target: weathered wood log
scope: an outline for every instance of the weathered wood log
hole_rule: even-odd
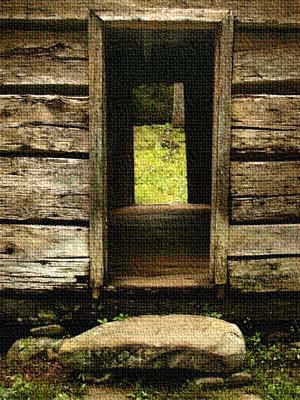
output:
[[[278,223],[295,222],[300,220],[300,193],[299,195],[285,196],[279,196],[243,197],[234,197],[231,201],[231,219],[233,223],[255,223],[259,222]]]
[[[212,287],[209,274],[209,261],[208,257],[176,257],[159,257],[152,261],[137,258],[132,261],[130,265],[123,263],[115,264],[111,265],[109,272],[107,284],[117,288],[175,288],[180,289],[198,287]]]
[[[3,157],[0,161],[1,191],[0,192],[0,219],[11,220],[40,220],[38,219],[87,221],[89,216],[89,190],[90,186],[89,177],[89,160],[84,160],[66,159],[62,158],[54,159],[55,158]]]
[[[34,30],[14,29],[10,30],[8,29],[0,30],[0,55],[1,59],[0,76],[0,85],[88,85],[88,63],[87,40],[87,30],[52,30],[43,25],[42,29]]]
[[[0,97],[0,152],[38,152],[42,151],[49,152],[78,153],[88,153],[89,149],[88,126],[88,99],[85,97],[74,97],[52,96],[8,95]]]
[[[287,257],[285,258],[248,259],[240,260],[229,260],[228,264],[229,270],[229,277],[230,287],[233,289],[237,289],[242,292],[266,292],[289,291],[300,291],[300,257]]]
[[[95,0],[91,1],[85,0],[64,0],[59,2],[59,4],[55,1],[50,2],[46,0],[33,0],[28,4],[21,0],[14,1],[13,3],[9,0],[2,0],[0,9],[2,18],[14,18],[18,19],[22,18],[51,19],[64,18],[83,19],[87,17],[89,8],[95,9],[107,7],[109,9],[115,8],[121,10],[136,7],[140,8],[146,4],[141,0],[136,1],[130,0],[126,1],[126,7],[123,0],[105,1]],[[228,9],[233,10],[239,22],[246,23],[267,23],[273,26],[280,24],[298,24],[300,17],[300,13],[297,0],[288,1],[286,0],[277,0],[272,3],[272,10],[268,0],[256,0],[246,4],[244,0],[224,0],[216,2],[212,4],[211,0],[187,0],[184,5],[190,7],[207,8]],[[146,7],[178,7],[178,2],[174,0],[147,0]]]
[[[294,196],[300,196],[300,161],[290,161],[266,162],[231,162],[231,193],[233,197],[266,196],[285,196],[289,195]]]
[[[88,246],[88,228],[80,227],[54,226],[11,224],[6,225],[2,224],[0,227],[0,259],[6,261],[16,260],[21,263],[29,261],[38,262],[43,262],[43,260],[70,259],[85,258],[89,257]]]
[[[231,140],[231,155],[233,159],[237,159],[260,160],[276,158],[293,158],[300,157],[300,130],[278,130],[256,129],[232,129]]]
[[[232,123],[233,127],[274,129],[281,130],[299,130],[300,126],[300,96],[267,95],[239,95],[232,98]]]
[[[245,31],[237,31],[234,50],[233,69],[233,84],[263,84],[290,83],[300,82],[300,72],[297,66],[300,62],[300,38],[299,31],[295,30],[262,30],[252,29]]]
[[[41,290],[46,291],[60,289],[87,289],[89,272],[88,268],[89,264],[88,259],[76,258],[72,259],[67,259],[47,260],[32,262],[17,260],[0,260],[0,290],[9,289],[26,291],[29,290]]]
[[[262,256],[287,255],[300,255],[300,224],[280,224],[278,225],[240,225],[242,226],[230,225],[229,238],[228,255],[231,257]]]

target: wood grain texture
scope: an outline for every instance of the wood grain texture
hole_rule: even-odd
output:
[[[300,158],[300,130],[279,130],[257,129],[232,129],[231,136],[231,157],[235,159],[244,159],[262,161],[266,159],[279,158],[283,159],[290,158]]]
[[[40,152],[89,153],[88,120],[88,101],[86,97],[41,96],[19,95],[5,95],[0,97],[0,152]]]
[[[94,298],[98,298],[100,293],[100,288],[103,284],[105,275],[107,268],[107,151],[106,112],[106,93],[105,48],[105,32],[98,18],[91,12],[89,20],[89,54],[90,58],[89,67],[89,80],[90,84],[89,88],[90,138],[91,147],[90,154],[91,179],[90,190],[90,198],[89,215],[90,227],[89,232],[90,254],[90,285],[92,292]]]
[[[231,219],[233,223],[270,222],[292,222],[300,219],[300,161],[274,161],[266,162],[231,162]]]
[[[27,290],[35,290],[72,289],[76,288],[81,289],[87,288],[88,268],[89,261],[88,246],[88,229],[80,227],[50,226],[34,225],[12,225],[0,225],[0,289]]]
[[[231,223],[260,223],[264,222],[269,223],[286,223],[295,222],[300,220],[300,195],[286,196],[272,196],[232,198],[231,203]]]
[[[233,44],[234,22],[232,14],[228,14],[223,20],[220,27],[219,38],[216,38],[215,85],[213,119],[212,169],[212,203],[210,238],[210,268],[214,275],[215,284],[224,285],[227,280],[227,254],[228,240],[229,218],[229,211],[230,147],[231,125],[230,117],[231,95],[232,59]]]
[[[0,30],[0,56],[1,60],[0,69],[0,84],[2,87],[7,85],[88,85],[88,63],[87,40],[87,31],[77,30],[69,30],[65,31],[51,30],[41,26],[41,30],[8,29]]]
[[[0,219],[15,220],[40,220],[38,219],[73,221],[88,221],[89,195],[90,182],[89,179],[89,164],[88,160],[65,159],[20,157],[1,157],[0,162],[1,188],[0,195]]]
[[[300,224],[275,224],[273,225],[243,225],[239,226],[235,225],[230,225],[229,236],[228,256],[232,257],[260,256],[289,255],[300,255]]]
[[[26,291],[28,290],[33,291],[40,290],[45,291],[61,289],[88,289],[88,270],[89,264],[88,259],[73,259],[46,260],[33,262],[25,261],[0,260],[0,290],[5,290],[9,289]]]
[[[251,292],[262,292],[295,291],[300,291],[300,257],[287,257],[285,258],[248,259],[242,260],[229,260],[228,264],[229,272],[229,277],[230,287],[244,293]]]
[[[252,29],[245,31],[236,31],[235,39],[234,55],[233,84],[274,84],[279,82],[283,82],[292,84],[300,81],[300,72],[298,67],[300,60],[300,35],[298,30],[270,30]]]
[[[300,161],[279,161],[263,162],[231,162],[231,192],[232,196],[240,197],[247,196],[285,196],[283,195],[299,196],[300,180]]]
[[[30,261],[34,262],[46,260],[73,259],[89,257],[88,244],[88,228],[80,227],[52,226],[34,225],[11,224],[7,225],[0,225],[0,260],[25,262]]]
[[[232,98],[232,126],[237,127],[282,130],[299,130],[300,124],[300,96],[268,95],[239,95]]]
[[[80,19],[88,17],[88,8],[98,8],[112,10],[118,9],[120,10],[135,7],[178,7],[178,2],[175,0],[127,0],[125,5],[123,0],[94,0],[90,1],[86,0],[65,0],[61,1],[55,0],[50,2],[46,0],[33,0],[29,3],[22,0],[16,0],[12,2],[9,0],[2,0],[0,7],[0,12],[3,18],[39,18],[43,19],[70,18]],[[255,22],[264,23],[268,23],[273,26],[277,24],[298,24],[300,17],[299,4],[297,0],[277,0],[273,2],[271,8],[269,0],[256,0],[249,2],[242,0],[187,0],[184,7],[191,7],[225,9],[233,10],[239,22],[251,24]]]

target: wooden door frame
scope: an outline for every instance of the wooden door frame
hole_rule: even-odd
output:
[[[212,169],[212,190],[210,236],[210,263],[209,270],[212,284],[223,285],[227,283],[227,255],[229,223],[229,179],[231,123],[230,118],[233,29],[233,18],[231,12],[227,10],[197,9],[149,9],[141,11],[134,11],[119,13],[91,10],[89,21],[89,68],[90,152],[91,180],[90,203],[90,232],[89,236],[90,256],[90,285],[94,298],[98,297],[105,278],[107,266],[107,164],[106,133],[106,101],[105,78],[105,28],[190,29],[201,29],[212,30],[216,31],[215,56],[214,101],[213,122]]]

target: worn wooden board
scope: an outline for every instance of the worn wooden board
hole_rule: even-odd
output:
[[[251,29],[251,30],[237,31],[235,36],[234,57],[233,61],[234,65],[233,72],[233,84],[266,84],[287,83],[293,84],[300,81],[300,72],[298,67],[300,60],[300,34],[298,30],[272,30]]]
[[[121,263],[111,266],[108,277],[107,284],[116,288],[172,288],[183,289],[196,287],[199,288],[211,287],[213,284],[209,275],[209,259],[202,257],[180,257],[159,257],[151,262],[142,258],[137,258],[131,262],[130,266],[125,263]]]
[[[46,291],[60,289],[88,289],[89,262],[87,258],[69,259],[46,260],[33,262],[17,260],[0,260],[0,290],[5,290],[9,289],[26,291],[39,290]]]
[[[168,6],[178,7],[178,2],[175,0],[127,0],[125,4],[123,0],[94,0],[90,1],[86,0],[63,0],[61,1],[33,0],[29,3],[22,0],[16,0],[12,2],[9,0],[2,0],[0,7],[0,12],[3,18],[35,18],[46,19],[65,18],[80,19],[88,17],[88,7],[95,8],[117,9],[121,10],[125,8],[134,7],[170,7]],[[300,19],[300,15],[299,4],[297,0],[277,0],[273,2],[271,9],[269,0],[256,0],[249,2],[242,0],[188,0],[183,4],[188,7],[227,9],[233,10],[239,22],[250,23],[256,22],[267,23],[271,25],[292,23],[297,24]]]
[[[253,128],[283,130],[299,130],[300,122],[300,96],[268,95],[239,95],[232,98],[232,126],[235,127]]]
[[[300,255],[300,224],[276,224],[271,225],[230,225],[229,238],[228,255],[231,257],[266,256],[273,256],[296,255]]]
[[[267,162],[263,161],[253,162],[241,162],[235,161],[231,163],[231,192],[232,196],[240,197],[247,196],[279,196],[288,195],[299,196],[300,180],[300,161],[275,161]]]
[[[0,219],[21,221],[24,220],[40,220],[38,219],[73,221],[88,221],[89,195],[90,182],[89,181],[89,161],[72,159],[56,158],[6,157],[1,157],[0,162],[1,190],[0,191]]]
[[[237,289],[242,292],[267,292],[290,291],[300,291],[300,257],[290,257],[282,258],[253,259],[230,260],[228,263],[230,288]]]
[[[47,29],[44,25],[40,29],[35,30],[17,29],[8,29],[0,30],[0,55],[1,59],[0,70],[0,84],[2,87],[5,85],[88,85],[88,62],[87,39],[87,30],[79,30],[77,29],[64,31]]]
[[[0,260],[9,261],[19,261],[20,265],[24,262],[32,261],[34,262],[48,260],[72,259],[85,258],[89,258],[88,243],[88,228],[83,227],[65,226],[26,225],[22,224],[2,224],[0,227]]]
[[[231,223],[260,223],[264,222],[273,223],[286,223],[300,221],[300,194],[297,195],[287,196],[273,196],[251,197],[240,197],[242,198],[234,197],[231,201]]]
[[[255,160],[278,159],[283,159],[300,158],[300,130],[279,130],[257,129],[232,129],[231,136],[231,157],[236,160],[241,159]]]
[[[0,152],[42,152],[85,153],[89,153],[88,122],[88,99],[83,97],[44,96],[17,95],[4,95],[0,97]]]

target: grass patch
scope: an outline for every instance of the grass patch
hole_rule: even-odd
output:
[[[187,202],[187,181],[185,135],[184,131],[179,128],[174,128],[169,124],[164,125],[142,126],[138,126],[134,128],[135,178],[135,203],[139,204],[144,203],[164,203]]]

